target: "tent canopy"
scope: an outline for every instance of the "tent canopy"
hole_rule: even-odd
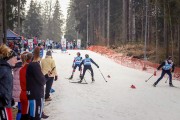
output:
[[[9,29],[7,29],[7,40],[21,40],[21,36],[20,36],[11,30]]]

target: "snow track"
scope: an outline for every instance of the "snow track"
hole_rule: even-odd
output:
[[[94,74],[96,82],[91,84],[91,80],[90,73],[86,71],[85,79],[90,84],[75,84],[71,83],[65,78],[70,77],[72,70],[72,63],[73,59],[78,51],[72,50],[65,54],[58,50],[52,55],[56,62],[59,80],[54,82],[53,87],[56,92],[51,95],[52,99],[53,99],[48,106],[45,107],[46,114],[50,116],[48,120],[180,120],[180,82],[178,81],[173,81],[174,85],[179,88],[172,88],[167,85],[164,78],[158,85],[155,89],[152,85],[158,77],[154,77],[146,83],[145,80],[152,75],[151,74],[122,66],[107,58],[96,53],[89,51],[80,51],[83,58],[86,53],[99,65],[102,72],[106,78],[108,82],[106,83],[97,68],[93,65]],[[79,74],[78,68],[74,76],[74,81],[77,81]],[[130,87],[133,83],[136,87],[136,89],[131,89]],[[110,78],[106,77],[109,75],[112,77]]]

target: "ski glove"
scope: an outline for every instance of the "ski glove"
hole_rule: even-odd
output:
[[[97,67],[98,68],[99,68],[98,64]]]
[[[58,76],[55,76],[55,81],[59,80],[58,79]]]

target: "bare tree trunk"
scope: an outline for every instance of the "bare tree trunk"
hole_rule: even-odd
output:
[[[143,3],[142,13],[141,24],[141,28],[142,26],[141,33],[141,41],[144,41],[144,0]]]
[[[0,0],[0,44],[4,43],[3,42],[3,0]]]
[[[110,45],[110,0],[108,0],[108,4],[107,15],[107,47],[111,46]]]
[[[104,9],[105,4],[105,0],[103,0],[103,2],[102,7],[103,5],[102,12],[102,37],[104,42],[105,42],[105,38],[106,40],[105,35],[105,7]]]
[[[179,56],[179,67],[180,65],[180,24],[178,24],[178,44]]]
[[[157,0],[155,2],[155,10],[156,14],[155,19],[156,23],[155,27],[156,26],[155,32],[156,36],[156,62],[158,63],[159,62],[158,51],[158,23],[157,16],[158,18],[157,5]]]
[[[133,22],[132,15],[132,0],[129,0],[129,21],[128,19],[129,23],[128,26],[129,30],[128,28],[129,40],[131,43],[132,39],[132,20]]]
[[[127,37],[127,31],[128,33],[127,28],[127,0],[123,0],[123,8],[122,21],[122,31],[123,29],[122,36],[122,40],[124,44],[126,43],[127,39],[128,35]]]
[[[174,58],[174,51],[173,53],[174,49],[174,42],[173,37],[172,24],[171,16],[170,11],[170,7],[168,3],[168,7],[169,11],[168,9],[169,13],[169,23],[170,35],[170,39],[172,44],[171,47],[172,47],[171,52],[172,58]]]
[[[7,13],[6,8],[6,0],[3,0],[3,35],[4,33],[3,38],[3,43],[6,43],[7,41],[7,31],[6,33],[7,27],[7,22],[6,11]]]
[[[99,22],[98,27],[98,33],[97,31],[98,35],[98,37],[97,35],[99,42],[100,40],[101,36],[100,38],[101,34],[101,0],[99,0],[99,12],[98,21],[99,19],[98,24]]]
[[[19,36],[21,33],[20,30],[21,32],[20,28],[21,24],[20,26],[20,0],[18,0],[18,32]]]
[[[166,15],[167,17],[166,12],[166,0],[164,0],[164,34],[163,32],[164,36],[163,34],[164,38],[164,44],[165,42],[164,46],[166,49],[166,59],[168,57],[169,53],[168,54],[169,50],[169,47],[167,37],[167,20]]]
[[[135,13],[135,9],[134,4],[132,4],[132,41],[135,42],[136,36],[136,22]],[[134,3],[134,0],[132,0],[133,2],[132,3]]]

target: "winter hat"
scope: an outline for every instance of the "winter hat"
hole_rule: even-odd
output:
[[[51,51],[47,51],[46,55],[48,56],[52,56],[52,55]]]

